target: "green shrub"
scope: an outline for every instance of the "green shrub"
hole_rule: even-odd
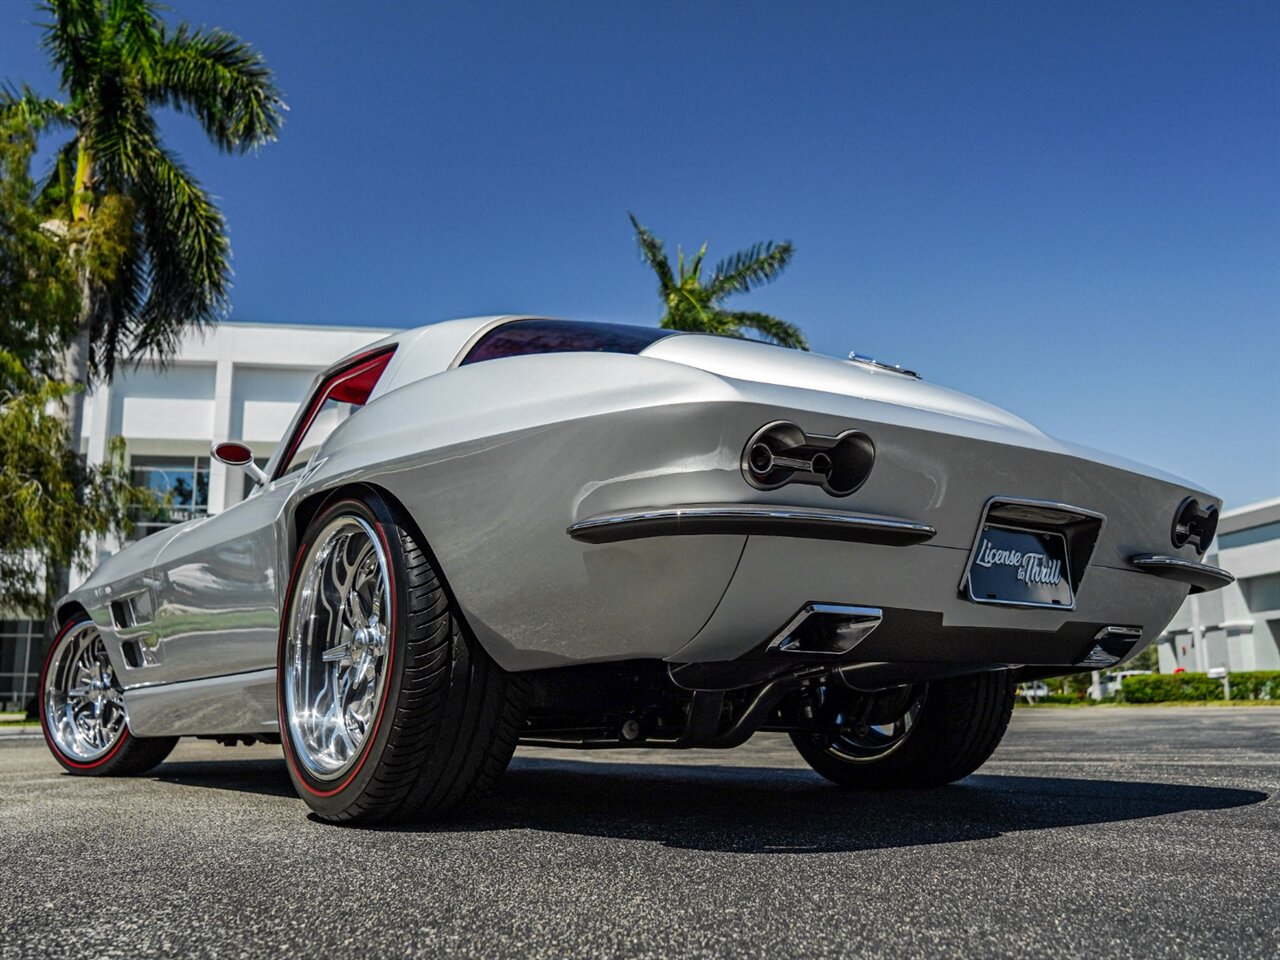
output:
[[[1159,674],[1124,677],[1119,701],[1131,703],[1153,703],[1177,701],[1195,701],[1224,700],[1224,693],[1222,681],[1202,673],[1183,673],[1175,674]],[[1280,671],[1236,672],[1230,675],[1231,700],[1265,700],[1280,699]]]
[[[1060,704],[1076,704],[1086,702],[1084,699],[1074,694],[1054,693],[1051,692],[1040,698],[1035,701],[1041,703]]]

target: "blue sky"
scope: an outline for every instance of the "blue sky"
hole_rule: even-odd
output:
[[[517,3],[171,2],[170,18],[221,26],[247,38],[268,56],[291,108],[281,141],[251,158],[218,157],[186,118],[166,118],[165,135],[225,206],[235,254],[234,320],[412,325],[460,315],[515,311],[652,323],[660,316],[653,281],[639,262],[625,215],[631,209],[673,248],[710,242],[711,260],[761,238],[794,241],[796,261],[779,283],[740,302],[800,323],[818,351],[839,355],[855,348],[1013,409],[1054,435],[1123,454],[1203,482],[1234,506],[1280,493],[1280,5],[1240,3]],[[31,23],[42,18],[23,0],[0,0],[0,76],[54,90]]]

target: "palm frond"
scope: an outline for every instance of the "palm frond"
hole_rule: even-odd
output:
[[[15,123],[31,131],[40,131],[48,127],[68,127],[74,122],[70,107],[57,100],[40,96],[28,86],[17,87],[7,84],[0,86],[0,126]]]
[[[69,93],[74,108],[90,89],[95,78],[99,43],[103,27],[102,10],[99,0],[46,0],[39,6],[42,11],[52,16],[52,22],[39,25],[43,32],[41,45],[60,70],[61,88]]]
[[[99,286],[90,301],[94,310],[89,320],[91,353],[89,366],[91,376],[101,376],[108,380],[112,378],[120,361],[130,356],[142,304],[150,285],[150,274],[145,249],[145,236],[140,218],[134,218],[131,243],[117,261],[111,283]]]
[[[213,142],[225,152],[243,152],[277,138],[287,108],[262,55],[234,36],[218,29],[190,30],[184,23],[171,36],[162,30],[159,47],[151,59],[144,91],[149,102],[170,106],[197,118]]]
[[[94,175],[99,185],[109,190],[128,192],[141,175],[150,158],[161,150],[158,128],[137,85],[116,81],[101,84],[92,109],[82,125],[81,132],[93,153]]]
[[[36,205],[39,212],[62,219],[69,219],[68,205],[72,189],[72,176],[78,143],[73,137],[60,147],[48,172],[38,183],[36,193]]]
[[[718,301],[734,293],[746,293],[777,278],[789,263],[793,254],[793,246],[789,241],[777,244],[769,242],[756,244],[718,263],[708,286],[713,298]]]
[[[767,314],[752,312],[723,312],[723,316],[730,320],[739,329],[743,328],[757,332],[772,342],[782,346],[808,351],[809,347],[808,342],[797,326]]]
[[[677,285],[662,241],[656,237],[640,224],[635,215],[629,212],[628,216],[633,226],[642,257],[650,266],[658,276],[661,294],[666,297]]]
[[[138,307],[130,356],[133,360],[145,355],[172,356],[186,327],[206,328],[217,322],[226,313],[230,283],[230,248],[223,217],[215,204],[179,161],[160,148],[148,156],[140,177],[136,196],[148,271],[145,301]]]
[[[127,63],[146,71],[149,57],[153,54],[160,41],[162,24],[159,14],[161,7],[150,0],[109,0],[106,11],[104,39],[113,47],[123,63]]]

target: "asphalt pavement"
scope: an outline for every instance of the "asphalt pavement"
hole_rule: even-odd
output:
[[[337,828],[315,821],[292,790],[277,747],[230,748],[184,740],[168,762],[143,779],[97,780],[65,776],[36,739],[0,739],[0,958],[198,958],[567,957],[1280,957],[1280,708],[1050,709],[1018,710],[1005,742],[980,773],[942,791],[846,794],[809,772],[782,737],[763,735],[734,751],[583,753],[521,749],[497,795],[445,824],[393,829]]]

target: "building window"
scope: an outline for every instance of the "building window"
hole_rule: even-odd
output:
[[[1,620],[0,625],[0,711],[24,711],[36,695],[40,672],[47,649],[41,623],[33,620]]]
[[[1280,520],[1228,533],[1218,534],[1218,548],[1223,550],[1265,542],[1269,540],[1280,539]]]
[[[159,498],[160,504],[156,509],[136,512],[134,516],[134,539],[140,539],[163,528],[207,514],[208,503],[209,457],[175,457],[133,456],[131,463],[134,484],[148,489]]]

